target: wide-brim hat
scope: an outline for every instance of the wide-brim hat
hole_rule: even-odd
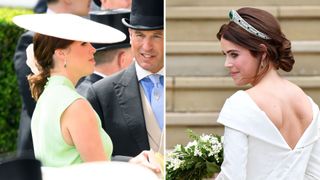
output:
[[[88,42],[95,43],[114,43],[119,42],[125,40],[126,36],[125,34],[118,30],[109,26],[86,19],[75,15],[69,14],[31,14],[27,15],[22,15],[13,17],[13,22],[17,25],[28,30],[41,34],[69,40]]]
[[[133,29],[142,30],[152,30],[163,29],[164,19],[163,15],[164,13],[164,5],[163,0],[133,0],[132,2],[132,6],[131,10],[130,19],[124,18],[122,19],[122,23],[126,26]]]
[[[97,49],[95,50],[100,51],[114,49],[125,48],[130,47],[130,41],[128,28],[122,24],[121,19],[124,18],[129,18],[130,16],[130,10],[126,9],[116,9],[112,10],[94,11],[89,12],[90,19],[96,22],[104,24],[110,26],[119,30],[125,34],[127,36],[125,40],[121,42],[115,43],[103,44],[99,44],[93,43],[92,45]]]

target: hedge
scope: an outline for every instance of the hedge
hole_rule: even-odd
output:
[[[0,154],[16,151],[17,136],[19,124],[21,105],[21,100],[20,95],[18,89],[18,85],[14,68],[13,61],[14,51],[20,35],[25,31],[12,23],[12,17],[22,14],[29,14],[33,12],[30,10],[22,9],[0,8]]]

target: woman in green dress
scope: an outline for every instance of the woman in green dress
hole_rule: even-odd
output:
[[[36,158],[40,160],[44,166],[59,167],[86,162],[111,160],[112,148],[112,141],[105,131],[102,129],[99,117],[95,112],[88,101],[76,92],[75,85],[81,77],[91,74],[93,72],[95,63],[94,58],[95,48],[88,42],[101,43],[112,43],[121,41],[125,39],[125,35],[121,32],[113,28],[70,14],[39,14],[35,15],[26,15],[15,17],[13,21],[19,26],[32,31],[36,32],[33,40],[33,44],[27,49],[28,53],[28,58],[27,63],[34,72],[28,78],[33,98],[38,102],[32,117],[31,127],[35,153]],[[148,159],[152,152],[148,151],[144,151],[139,155],[128,162],[131,162],[144,165],[157,172],[161,171],[157,165],[150,163]]]

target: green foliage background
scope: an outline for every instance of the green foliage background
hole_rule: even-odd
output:
[[[21,104],[21,100],[20,95],[18,89],[18,85],[14,68],[13,59],[15,48],[20,35],[25,31],[12,23],[12,18],[17,15],[24,14],[29,14],[33,12],[30,10],[21,9],[1,8],[0,6],[0,154],[16,151],[16,145],[20,114]]]

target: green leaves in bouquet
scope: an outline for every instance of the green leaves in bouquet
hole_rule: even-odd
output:
[[[191,129],[188,129],[186,130],[190,139],[198,141],[199,139],[199,135],[195,134]]]
[[[220,172],[220,167],[222,163],[223,159],[223,155],[222,140],[220,136],[211,134],[207,135],[203,134],[200,136],[194,133],[188,129],[187,132],[189,137],[192,141],[185,146],[178,144],[172,152],[168,154],[167,158],[168,156],[166,167],[166,179],[200,179],[213,177],[215,173]]]
[[[218,164],[212,162],[206,161],[207,173],[206,179],[207,178],[213,177],[215,173],[217,173],[221,171],[221,167],[220,169],[221,163],[220,165],[216,165]]]

